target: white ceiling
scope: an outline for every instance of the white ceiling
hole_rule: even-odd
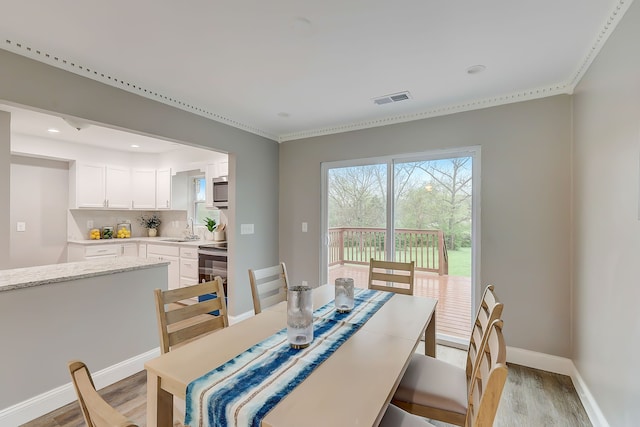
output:
[[[179,1],[171,0],[69,0],[47,1],[3,0],[0,18],[0,47],[279,141],[393,123],[563,93],[571,92],[629,5],[631,0],[495,0],[473,1],[451,0],[345,0],[306,1],[296,0]],[[407,91],[411,100],[376,106],[372,98]],[[469,74],[466,69],[477,64],[487,67],[483,73]]]

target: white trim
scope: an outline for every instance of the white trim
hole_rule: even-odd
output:
[[[511,347],[507,347],[507,362],[533,368],[555,373],[565,375],[570,377],[580,400],[590,420],[594,427],[609,427],[609,424],[596,401],[579,373],[572,360],[567,358],[541,353],[519,348]]]
[[[228,316],[229,320],[229,324],[232,325],[240,322],[253,316],[255,311],[251,310],[240,314],[236,316]]]
[[[567,358],[541,353],[519,348],[511,347],[507,347],[507,362],[555,373],[570,376],[574,372],[575,368],[571,360]]]
[[[9,426],[20,425],[39,417],[68,404],[77,399],[73,386],[71,382],[4,409],[0,410],[0,426]],[[154,349],[98,371],[90,373],[98,390],[124,379],[143,370],[145,362],[159,356],[161,351],[158,346]]]

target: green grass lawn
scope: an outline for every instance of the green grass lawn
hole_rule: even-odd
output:
[[[449,275],[452,276],[471,277],[471,247],[466,247],[454,251],[448,250],[449,270]]]

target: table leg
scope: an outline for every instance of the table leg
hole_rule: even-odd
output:
[[[161,388],[159,378],[151,372],[147,371],[147,426],[168,427],[172,427],[173,421],[173,396],[169,393]]]
[[[436,358],[436,315],[435,309],[431,316],[430,320],[425,331],[425,355]]]

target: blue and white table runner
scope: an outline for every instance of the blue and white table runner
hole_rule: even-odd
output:
[[[387,301],[394,295],[393,293],[359,289],[355,289],[354,308],[350,313],[337,313],[333,300],[314,311],[314,339],[308,348],[298,350],[291,349],[287,340],[287,328],[283,329],[217,368],[190,383],[187,388],[186,401],[185,426],[196,427],[259,426],[263,417],[305,379],[349,338]]]

